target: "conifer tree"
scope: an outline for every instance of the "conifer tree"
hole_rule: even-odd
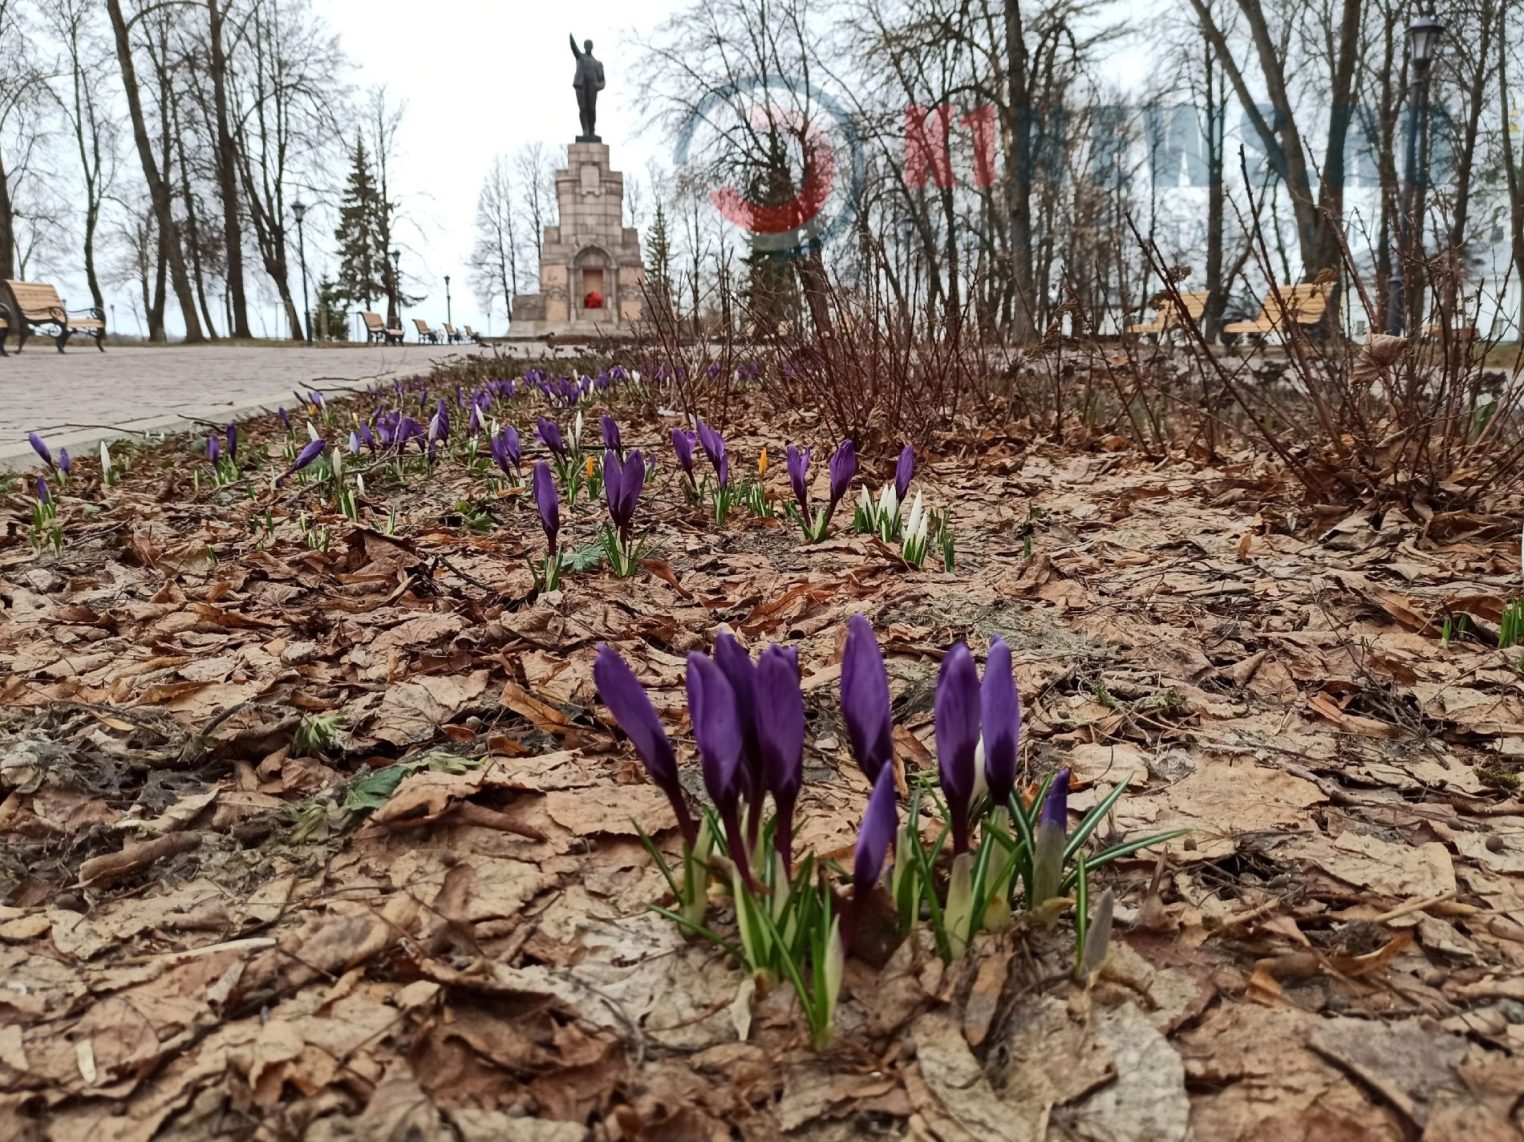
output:
[[[367,311],[373,308],[373,300],[387,295],[387,253],[381,227],[383,204],[374,182],[363,140],[357,137],[351,156],[351,166],[340,210],[340,222],[334,238],[339,242],[341,259],[335,286],[335,296],[353,303],[361,303]]]

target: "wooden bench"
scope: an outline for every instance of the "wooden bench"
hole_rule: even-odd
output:
[[[435,344],[439,343],[440,337],[439,333],[431,328],[421,319],[414,318],[413,321],[420,343],[428,343]]]
[[[463,328],[465,337],[467,341],[480,344],[480,338],[469,325],[464,325]]]
[[[1323,317],[1327,307],[1330,283],[1310,282],[1287,287],[1272,285],[1265,296],[1259,316],[1252,320],[1232,322],[1222,326],[1225,334],[1262,336],[1268,333],[1288,331],[1292,324],[1315,326]]]
[[[1128,325],[1124,331],[1131,335],[1161,335],[1187,322],[1194,324],[1204,313],[1209,295],[1205,292],[1180,294],[1178,303],[1168,293],[1161,293],[1151,303],[1157,311],[1153,322]]]
[[[447,343],[464,343],[465,337],[460,333],[449,323],[444,323],[443,328]]]
[[[401,327],[387,328],[380,315],[372,311],[361,311],[366,329],[367,343],[401,344],[404,339],[404,332]]]
[[[19,354],[30,334],[30,326],[51,325],[57,329],[54,339],[58,351],[62,353],[67,342],[74,333],[83,333],[94,337],[98,349],[103,352],[106,327],[104,315],[100,310],[92,309],[69,312],[52,284],[7,281],[5,285],[10,298],[7,318],[15,322]]]

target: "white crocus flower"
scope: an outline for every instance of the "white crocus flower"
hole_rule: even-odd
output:
[[[319,436],[312,421],[308,420],[306,426],[309,438],[309,441],[315,441],[319,439]]]
[[[924,560],[928,541],[928,523],[921,493],[917,492],[905,526],[902,541],[902,555],[907,562],[919,568]]]
[[[892,534],[894,522],[898,515],[899,503],[893,484],[886,484],[881,491],[877,507],[877,525],[882,537],[887,540]]]
[[[574,421],[572,435],[572,441],[574,447],[580,444],[584,421],[583,417],[583,413],[579,410],[576,414]]]
[[[641,383],[641,373],[637,370],[632,370],[629,374],[633,382],[637,385]]]
[[[104,440],[99,443],[100,462],[101,470],[104,479],[109,483],[111,479],[111,475],[112,461],[107,444]]]
[[[356,491],[359,496],[365,496],[365,487],[362,474],[357,473],[355,480]]]
[[[864,487],[860,491],[858,507],[870,524],[874,523],[875,517],[875,510],[873,502],[868,490]]]
[[[437,413],[429,420],[427,435],[427,440],[430,444],[438,438],[440,427],[439,414]]]
[[[343,468],[342,450],[336,446],[332,449],[331,458],[332,468],[335,479],[341,476]]]

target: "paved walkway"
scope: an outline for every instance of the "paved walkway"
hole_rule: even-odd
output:
[[[261,409],[293,404],[293,388],[333,391],[362,387],[375,380],[426,373],[435,362],[485,352],[474,346],[324,347],[112,346],[102,355],[85,339],[76,339],[66,354],[58,355],[46,338],[33,339],[24,353],[0,359],[0,470],[31,466],[35,459],[24,438],[28,431],[39,431],[53,447],[68,447],[75,455],[84,455],[100,441],[139,432],[189,429],[191,417],[222,421]],[[513,355],[536,354],[544,347],[531,343],[509,347]]]

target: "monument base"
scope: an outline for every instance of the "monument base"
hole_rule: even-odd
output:
[[[541,246],[539,291],[514,297],[509,336],[537,337],[550,334],[593,337],[628,336],[643,316],[643,260],[637,230],[623,225],[623,175],[610,166],[609,147],[585,135],[567,148],[567,166],[555,173],[558,224],[545,228]]]

